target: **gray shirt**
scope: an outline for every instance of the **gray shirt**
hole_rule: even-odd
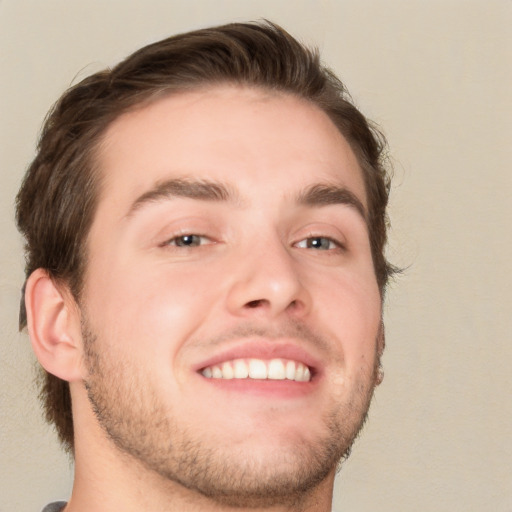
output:
[[[59,502],[54,502],[47,505],[42,511],[43,512],[61,512],[67,503],[63,501],[57,501]]]

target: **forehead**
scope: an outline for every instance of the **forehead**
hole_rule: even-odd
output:
[[[266,186],[285,194],[317,182],[344,186],[350,189],[366,204],[362,174],[356,158],[348,143],[325,113],[315,105],[294,95],[246,87],[225,86],[173,94],[121,116],[109,126],[100,146],[99,161],[102,178],[100,205],[105,202],[117,208],[124,208],[142,193],[161,181],[176,177],[215,180],[234,185],[249,197],[257,193],[258,186]]]

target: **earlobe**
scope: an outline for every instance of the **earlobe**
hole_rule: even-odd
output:
[[[27,325],[32,347],[41,365],[50,373],[64,380],[71,382],[81,379],[81,336],[79,312],[75,302],[65,287],[58,286],[45,270],[37,269],[29,277],[26,284],[25,297],[25,303],[27,314]]]

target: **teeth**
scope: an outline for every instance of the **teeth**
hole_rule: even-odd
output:
[[[275,359],[270,360],[252,359],[237,359],[235,360],[223,362],[222,364],[204,368],[201,372],[204,377],[218,379],[245,379],[247,378],[261,380],[291,380],[299,382],[307,382],[311,380],[311,373],[309,368],[302,363],[291,360]]]
[[[301,364],[296,370],[296,375],[295,377],[297,381],[303,381],[304,377],[304,368]]]
[[[222,366],[222,378],[227,379],[232,379],[234,376],[234,372],[233,367],[228,363],[230,362],[224,362]]]
[[[249,374],[249,370],[247,364],[242,360],[235,360],[234,363],[234,374],[235,378],[239,379],[243,379],[247,378]]]
[[[294,361],[287,361],[286,365],[285,374],[286,378],[290,380],[294,380],[295,376],[296,366]]]
[[[266,365],[264,361],[255,359],[251,359],[249,362],[249,377],[252,379],[267,379],[268,374]]]
[[[285,372],[285,368],[282,360],[278,359],[273,359],[275,360],[271,360],[268,366],[268,379],[279,380],[284,380],[286,376]],[[290,361],[290,363],[294,365],[294,363]]]

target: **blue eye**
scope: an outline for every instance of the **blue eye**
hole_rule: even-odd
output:
[[[204,244],[205,241],[208,240],[206,237],[198,235],[192,234],[185,234],[187,235],[182,235],[175,237],[167,242],[167,245],[173,245],[179,247],[196,247]]]
[[[297,243],[297,247],[307,249],[326,250],[330,250],[335,249],[341,247],[338,243],[331,239],[326,237],[309,237]]]

